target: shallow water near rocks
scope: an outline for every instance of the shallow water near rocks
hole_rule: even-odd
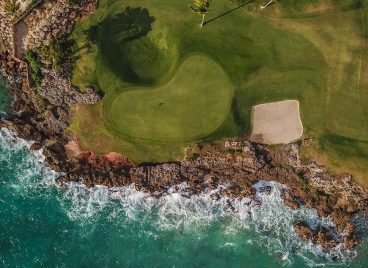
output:
[[[62,188],[55,186],[54,181],[58,174],[44,166],[42,152],[33,152],[29,150],[30,143],[20,139],[6,129],[0,129],[0,267],[7,267],[148,267],[320,267],[368,267],[368,245],[365,241],[356,252],[342,252],[338,249],[330,255],[324,254],[320,248],[299,239],[293,231],[292,222],[298,219],[305,219],[315,224],[330,225],[329,219],[325,219],[321,222],[314,211],[304,208],[296,212],[283,206],[279,190],[284,186],[274,183],[269,184],[272,189],[269,195],[258,192],[257,198],[261,205],[251,199],[229,200],[225,197],[215,200],[210,196],[215,189],[190,198],[185,197],[185,183],[172,188],[168,194],[157,200],[131,187],[109,189],[102,187],[87,189],[79,184],[72,184]],[[363,236],[367,234],[364,218],[357,218]],[[261,187],[265,182],[261,182],[256,188]],[[338,263],[332,260],[339,259]],[[229,206],[229,201],[234,209]]]

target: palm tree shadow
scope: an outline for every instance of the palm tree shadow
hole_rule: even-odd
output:
[[[135,56],[126,54],[126,44],[130,42],[146,36],[152,29],[155,18],[151,16],[148,9],[139,7],[135,8],[127,7],[124,11],[114,16],[103,21],[95,28],[91,28],[88,37],[92,43],[97,44],[101,54],[101,58],[106,66],[114,73],[124,81],[127,81],[133,83],[140,82],[139,77],[131,66],[130,57]]]
[[[204,25],[210,24],[209,23],[214,21],[231,13],[251,3],[255,1],[256,0],[251,0],[249,1],[248,1],[242,4],[235,8],[230,10],[215,17],[205,22]]]

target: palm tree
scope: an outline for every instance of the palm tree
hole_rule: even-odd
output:
[[[11,1],[5,4],[4,7],[5,12],[9,15],[14,15],[19,11],[20,7],[20,5],[17,0],[11,0]]]
[[[208,14],[211,1],[212,0],[194,0],[193,4],[188,7],[193,11],[191,12],[198,14],[202,16],[201,27],[203,27],[205,23],[205,16]]]
[[[263,5],[261,5],[261,9],[263,9],[267,7],[272,4],[275,0],[270,0],[267,4]]]

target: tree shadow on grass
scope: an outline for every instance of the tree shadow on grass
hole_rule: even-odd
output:
[[[155,21],[154,17],[150,16],[148,10],[140,7],[134,8],[127,7],[123,13],[118,14],[102,23],[102,28],[108,31],[117,42],[122,43],[130,41],[146,36],[152,29],[151,24]]]
[[[102,58],[108,68],[119,77],[128,82],[139,82],[139,78],[131,68],[129,61],[125,52],[125,44],[146,36],[152,29],[152,23],[156,20],[149,13],[147,9],[139,7],[137,8],[126,7],[125,11],[103,21],[99,24],[97,26],[91,27],[88,33],[88,38],[92,44],[97,44],[100,49]]]
[[[249,4],[255,1],[256,0],[252,0],[248,1],[240,5],[235,8],[221,14],[211,19],[206,21],[204,24],[205,25],[206,25],[229,14]]]

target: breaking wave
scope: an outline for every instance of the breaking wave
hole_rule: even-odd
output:
[[[27,194],[38,194],[41,189],[47,189],[54,186],[55,179],[61,175],[46,167],[43,163],[45,159],[42,150],[30,152],[30,148],[33,142],[28,141],[18,138],[14,133],[9,130],[4,128],[0,128],[0,153],[1,151],[0,160],[2,165],[0,167],[0,175],[5,176],[1,169],[8,169],[10,165],[14,173],[13,173],[11,178],[1,178],[11,185],[12,189],[19,192],[23,192]]]
[[[333,222],[328,218],[320,219],[315,210],[304,207],[296,211],[284,206],[280,191],[285,187],[279,183],[262,181],[253,186],[258,190],[255,200],[249,198],[233,199],[223,196],[218,199],[214,198],[215,194],[227,186],[223,185],[214,190],[208,190],[198,195],[189,196],[186,190],[188,186],[184,183],[171,188],[168,193],[157,199],[137,190],[132,186],[110,189],[102,186],[98,186],[92,189],[87,189],[82,184],[71,183],[66,187],[62,202],[65,206],[64,210],[72,220],[85,219],[93,220],[103,211],[110,210],[109,219],[115,219],[119,217],[126,217],[133,221],[149,221],[158,228],[162,230],[179,230],[188,232],[196,228],[204,227],[216,222],[224,222],[224,233],[235,233],[253,229],[260,235],[255,239],[248,241],[248,243],[256,243],[261,246],[266,245],[269,254],[279,256],[285,264],[291,264],[295,256],[301,258],[310,266],[324,265],[326,261],[331,264],[345,262],[355,256],[356,252],[343,250],[341,244],[329,253],[325,253],[321,247],[302,240],[293,230],[293,223],[302,220],[309,222],[313,226],[333,227]],[[263,193],[259,190],[266,186],[271,187],[270,193]],[[322,259],[321,263],[316,262],[316,259]]]
[[[284,206],[280,191],[286,186],[273,182],[261,181],[253,186],[256,190],[256,198],[231,199],[225,196],[215,195],[227,185],[221,185],[215,190],[208,189],[201,194],[189,196],[187,191],[188,185],[184,183],[171,188],[159,198],[153,198],[149,194],[136,190],[133,185],[125,187],[109,189],[103,186],[99,186],[89,189],[78,183],[70,183],[62,187],[55,186],[54,180],[61,175],[44,166],[42,151],[30,152],[29,148],[32,143],[18,138],[9,130],[0,129],[0,151],[7,152],[0,156],[0,160],[17,165],[13,169],[22,171],[19,177],[8,180],[14,190],[22,192],[26,195],[56,195],[61,208],[70,220],[84,224],[92,224],[103,217],[108,221],[116,221],[121,218],[138,223],[145,222],[158,229],[164,231],[180,230],[182,232],[190,232],[195,229],[200,229],[215,223],[221,223],[225,234],[236,234],[240,232],[254,232],[258,234],[256,238],[248,240],[248,244],[266,245],[267,251],[272,255],[277,255],[285,265],[292,264],[295,258],[303,259],[308,266],[320,266],[327,264],[347,262],[356,255],[356,251],[345,251],[339,246],[329,253],[325,253],[320,246],[316,246],[309,242],[302,241],[293,229],[293,224],[297,221],[303,220],[315,226],[321,225],[328,227],[334,225],[329,218],[320,219],[315,210],[304,207],[296,211]],[[261,191],[267,186],[271,191]],[[15,154],[15,150],[22,153]],[[231,243],[225,246],[232,246]]]

